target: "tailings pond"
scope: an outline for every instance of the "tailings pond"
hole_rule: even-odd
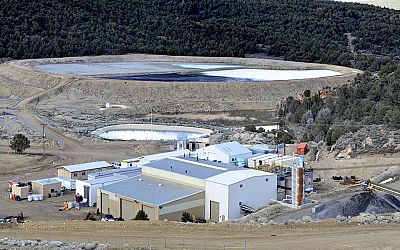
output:
[[[111,140],[121,140],[126,141],[133,140],[144,141],[148,140],[163,141],[171,141],[193,139],[201,137],[210,135],[213,130],[192,127],[174,126],[153,125],[147,124],[128,124],[124,125],[119,125],[104,127],[91,133],[104,139]]]
[[[34,66],[38,70],[54,74],[100,77],[102,78],[124,80],[150,81],[169,82],[254,82],[269,81],[292,80],[306,79],[337,76],[343,73],[330,70],[273,70],[254,68],[250,66],[216,63],[184,63],[162,62],[111,62],[109,63],[75,63],[53,64],[45,64]]]

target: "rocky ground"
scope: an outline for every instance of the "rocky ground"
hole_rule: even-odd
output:
[[[12,249],[34,249],[39,250],[56,249],[63,250],[74,249],[95,250],[108,249],[113,248],[108,244],[86,243],[72,243],[57,241],[51,241],[39,239],[33,240],[25,240],[11,239],[5,238],[0,240],[0,247],[4,247]]]
[[[43,110],[36,110],[36,113],[42,120],[47,121],[49,126],[58,127],[64,133],[77,136],[82,136],[96,138],[95,136],[91,135],[91,132],[100,128],[113,125],[132,124],[150,124],[151,120],[154,124],[163,125],[186,126],[191,126],[210,129],[216,132],[227,130],[220,126],[212,125],[209,123],[201,121],[191,121],[187,120],[183,121],[161,117],[151,119],[150,117],[139,117],[135,115],[127,113],[102,113],[100,112],[86,113],[79,110],[59,110],[55,109]]]
[[[10,139],[14,136],[19,133],[24,135],[31,140],[37,141],[41,141],[42,134],[41,134],[37,131],[31,129],[25,124],[20,121],[16,116],[12,115],[0,115],[0,139]]]
[[[253,132],[236,129],[225,133],[222,139],[224,141],[237,141],[242,144],[275,144],[274,137],[275,136],[271,133],[263,133]]]
[[[375,125],[371,125],[361,129],[356,132],[347,134],[341,137],[335,144],[330,151],[338,152],[337,158],[353,157],[356,155],[372,153],[393,153],[400,152],[400,129],[390,128],[385,126]]]
[[[397,223],[400,223],[400,212],[388,203],[385,199],[390,199],[400,204],[400,201],[392,196],[386,196],[374,195],[367,193],[358,193],[347,197],[342,197],[318,204],[309,204],[298,210],[276,203],[269,206],[254,213],[232,222],[236,223],[270,225],[276,225],[299,224],[322,221],[331,219],[343,223],[349,223],[354,222],[364,224]]]
[[[91,222],[84,221],[40,222],[29,222],[22,224],[15,224],[8,227],[0,227],[0,238],[31,240],[40,239],[50,241],[60,241],[64,243],[70,242],[108,244],[117,249],[258,249],[296,249],[300,244],[310,249],[398,249],[398,237],[399,223],[385,223],[364,225],[356,223],[344,223],[333,220],[321,222],[310,222],[282,225],[273,225],[226,223],[208,223],[204,224],[165,222],[141,222],[137,221],[127,222],[101,222],[97,221]]]

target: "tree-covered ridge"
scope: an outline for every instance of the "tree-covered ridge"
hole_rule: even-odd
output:
[[[368,54],[391,56],[400,55],[400,11],[355,4],[345,4],[331,1],[313,0],[294,1],[290,0],[233,0],[229,1],[209,0],[134,0],[130,1],[120,0],[109,1],[103,0],[84,1],[78,0],[40,0],[36,1],[14,0],[3,0],[0,6],[0,57],[25,58],[54,57],[105,54],[120,54],[133,52],[178,55],[229,56],[243,56],[247,53],[262,53],[290,60],[336,64],[348,66],[354,57],[348,50],[346,33],[352,33],[355,38],[356,51]],[[370,57],[356,56],[356,65],[361,68],[369,67]]]
[[[292,97],[287,98],[280,111],[282,115],[286,115],[286,122],[298,124],[305,128],[307,139],[313,138],[317,140],[325,140],[328,145],[332,144],[343,134],[351,131],[355,131],[365,125],[370,125],[374,124],[379,125],[383,124],[391,126],[395,128],[400,128],[400,66],[389,66],[383,68],[378,76],[374,76],[368,73],[358,76],[353,83],[346,85],[340,87],[323,96],[320,92],[313,95],[306,91],[301,99],[296,99]]]

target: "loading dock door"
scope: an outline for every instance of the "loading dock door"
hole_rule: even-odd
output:
[[[84,198],[89,199],[89,186],[84,186]]]
[[[122,209],[122,213],[121,217],[126,221],[131,220],[135,218],[134,207],[134,203],[130,201],[121,199]]]
[[[210,220],[214,222],[219,222],[219,202],[211,201],[210,202]]]
[[[101,208],[101,213],[105,214],[109,214],[110,213],[109,208],[109,195],[107,194],[101,193],[101,203],[102,201]]]
[[[155,220],[154,208],[149,206],[143,205],[143,210],[148,216],[149,220]]]

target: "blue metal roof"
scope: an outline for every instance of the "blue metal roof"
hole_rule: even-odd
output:
[[[205,191],[202,189],[196,188],[160,179],[142,175],[134,177],[112,184],[106,186],[100,189],[133,199],[139,201],[151,204],[158,206],[180,199]]]
[[[211,145],[205,148],[206,149],[210,149],[214,148],[230,156],[230,155],[234,155],[247,154],[252,152],[250,150],[239,143],[235,141],[232,142],[223,143],[219,144]]]
[[[168,171],[201,179],[206,179],[213,176],[220,174],[228,170],[229,166],[228,164],[200,160],[196,162],[196,158],[166,158],[161,160],[152,162],[144,165],[144,167],[149,167],[163,170]]]
[[[88,178],[102,178],[108,176],[112,176],[116,174],[123,175],[129,175],[132,177],[138,174],[141,174],[141,168],[137,167],[129,167],[125,168],[122,168],[114,169],[103,171],[92,173],[88,175]]]

